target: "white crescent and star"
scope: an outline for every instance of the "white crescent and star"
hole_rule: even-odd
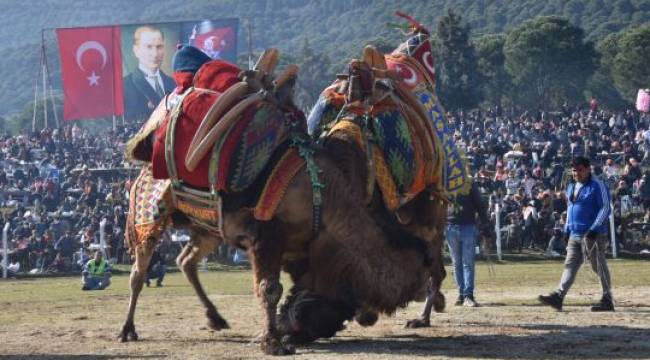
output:
[[[423,54],[423,62],[426,68],[433,74],[435,74],[435,69],[433,64],[433,60],[432,53],[429,51],[428,51]]]
[[[86,71],[83,66],[81,61],[83,56],[85,52],[92,50],[98,51],[102,58],[102,64],[100,69],[103,69],[105,67],[107,60],[107,52],[104,46],[100,42],[90,40],[83,43],[79,46],[76,52],[76,62],[78,66],[82,71]],[[87,77],[89,81],[89,86],[98,86],[99,82],[100,76],[96,75],[94,69],[91,73],[91,76]]]
[[[396,64],[395,69],[396,72],[404,77],[403,81],[407,84],[411,86],[416,84],[418,79],[416,73],[409,67],[405,65],[397,65]],[[408,78],[404,75],[407,71],[409,73],[409,77]]]

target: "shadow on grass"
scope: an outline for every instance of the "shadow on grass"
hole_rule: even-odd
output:
[[[645,331],[635,328],[616,326],[601,326],[581,327],[558,325],[520,325],[521,333],[514,335],[467,335],[444,337],[429,337],[416,334],[372,339],[338,337],[299,348],[298,353],[311,350],[321,351],[332,354],[382,354],[403,355],[411,357],[425,357],[438,356],[446,358],[527,359],[537,360],[550,358],[568,360],[579,358],[602,359],[647,359],[650,352],[650,348]]]
[[[83,354],[32,354],[28,355],[0,355],[0,360],[76,360],[100,360],[123,359],[158,359],[162,357],[168,357],[165,355],[135,355],[125,354],[105,355]]]

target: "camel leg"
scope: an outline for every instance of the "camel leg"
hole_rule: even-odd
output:
[[[196,235],[197,239],[186,246],[176,259],[177,264],[194,289],[202,304],[206,310],[206,316],[208,319],[208,326],[212,329],[217,331],[230,328],[228,324],[217,311],[216,307],[210,300],[206,294],[198,278],[197,265],[201,260],[215,249],[217,245],[221,243],[220,238],[218,240],[215,235],[209,236],[206,234],[192,234]]]
[[[444,311],[446,304],[445,296],[440,291],[442,283],[446,276],[446,272],[444,267],[442,249],[442,241],[434,241],[432,251],[432,262],[430,272],[430,276],[428,281],[426,298],[423,310],[419,318],[407,321],[406,328],[415,328],[430,327],[430,317],[432,309],[439,313]]]
[[[134,318],[138,298],[143,286],[149,263],[153,253],[153,249],[148,249],[146,248],[141,252],[136,251],[135,261],[132,267],[130,277],[130,285],[131,291],[127,318],[120,333],[119,338],[121,342],[132,341],[138,340],[138,336],[135,329]]]
[[[264,353],[270,355],[287,355],[295,353],[295,349],[291,346],[283,344],[280,338],[281,335],[278,329],[276,320],[277,305],[282,295],[283,288],[280,282],[280,276],[282,251],[282,244],[274,239],[263,238],[259,238],[249,250],[249,256],[253,268],[255,291],[256,295],[260,301],[264,312],[265,324],[264,331],[261,338],[261,348]]]
[[[440,290],[443,282],[446,276],[446,272],[443,261],[443,250],[444,238],[442,229],[444,229],[444,220],[446,217],[446,205],[436,200],[432,201],[428,200],[425,205],[424,217],[419,219],[420,226],[417,226],[414,230],[424,238],[431,239],[431,254],[432,258],[431,275],[429,281],[425,303],[420,318],[407,321],[406,328],[414,328],[429,327],[430,323],[431,309],[439,313],[444,311],[446,305],[446,301],[444,296]],[[425,225],[434,223],[433,227]]]

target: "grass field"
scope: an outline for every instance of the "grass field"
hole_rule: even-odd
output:
[[[363,328],[353,322],[336,337],[298,348],[295,357],[305,359],[408,359],[416,357],[440,359],[484,358],[495,359],[633,359],[650,358],[650,262],[641,260],[610,260],[617,310],[613,313],[590,313],[588,305],[599,298],[600,288],[596,275],[584,266],[567,300],[565,310],[559,313],[537,304],[536,295],[552,290],[559,280],[562,266],[558,261],[505,263],[489,266],[484,263],[478,264],[476,298],[484,306],[472,309],[448,305],[446,313],[434,314],[431,328],[415,330],[404,329],[405,322],[418,315],[422,304],[414,303],[391,317],[382,317],[375,327]],[[225,270],[199,273],[209,295],[231,326],[230,330],[214,333],[206,328],[202,309],[191,288],[180,273],[169,273],[162,288],[145,288],[139,302],[135,325],[142,340],[132,343],[118,343],[116,338],[124,319],[128,303],[128,275],[115,275],[110,289],[96,292],[81,292],[79,278],[45,278],[0,281],[0,359],[234,359],[263,357],[257,345],[250,341],[260,332],[261,312],[252,293],[251,275],[248,270]],[[452,278],[448,277],[444,287],[449,303],[456,297]]]

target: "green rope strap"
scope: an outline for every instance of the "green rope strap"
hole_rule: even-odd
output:
[[[325,184],[320,181],[319,175],[322,171],[314,161],[314,149],[309,140],[305,135],[296,131],[292,131],[290,146],[297,148],[299,156],[305,160],[306,164],[306,169],[309,176],[312,187],[313,209],[313,217],[312,230],[314,238],[320,229],[321,217],[322,195],[322,189],[325,188]]]

